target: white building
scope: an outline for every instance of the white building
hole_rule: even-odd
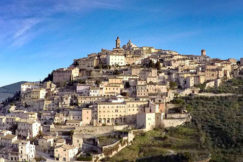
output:
[[[17,161],[32,161],[34,160],[36,151],[35,150],[35,145],[31,144],[30,145],[30,141],[20,141],[18,145],[19,155],[19,160]]]
[[[26,120],[20,120],[19,122],[18,120],[18,125],[16,133],[17,135],[27,138],[32,138],[37,136],[41,130],[41,125],[40,123],[36,121]]]
[[[102,89],[98,87],[91,87],[90,90],[89,95],[92,96],[102,96],[103,94],[103,89]]]
[[[90,91],[90,87],[91,86],[78,84],[76,88],[77,93],[79,93],[83,96],[88,96]]]
[[[27,90],[31,90],[39,87],[40,86],[36,83],[32,82],[27,82],[22,84],[21,85],[21,93],[23,93],[27,91]]]
[[[147,130],[150,130],[156,127],[161,126],[163,118],[163,117],[162,113],[139,113],[138,115],[137,113],[137,118],[136,122],[137,124],[137,128],[143,128]]]
[[[124,66],[126,64],[125,61],[125,56],[121,54],[108,54],[107,57],[107,65],[113,66],[114,65]]]

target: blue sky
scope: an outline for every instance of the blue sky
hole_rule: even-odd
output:
[[[174,50],[184,54],[200,54],[200,49],[205,48],[209,57],[228,58],[238,58],[243,57],[243,0],[0,0],[0,86],[20,81],[37,81],[42,79],[53,70],[62,67],[67,67],[72,63],[73,59],[83,57],[90,53],[99,52],[101,48],[112,49],[114,46],[114,39],[119,35],[123,45],[130,39],[139,46],[153,46],[157,48]]]

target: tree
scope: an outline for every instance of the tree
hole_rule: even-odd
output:
[[[170,89],[175,89],[177,87],[177,83],[172,81],[169,83]]]
[[[155,68],[157,68],[157,70],[161,70],[161,65],[159,61],[157,61],[155,65]]]
[[[148,67],[149,68],[155,68],[155,65],[153,61],[151,60],[149,60]]]
[[[45,82],[49,81],[53,81],[53,72],[49,74],[48,75],[42,82],[42,83]]]
[[[122,73],[120,72],[116,69],[117,70],[114,70],[113,74],[116,75],[118,75]]]
[[[99,86],[101,82],[100,80],[96,80],[95,83],[98,87]]]

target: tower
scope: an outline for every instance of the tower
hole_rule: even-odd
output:
[[[203,49],[201,51],[201,56],[206,56],[206,51],[207,50]]]
[[[120,41],[119,37],[117,37],[116,42],[116,48],[120,48]]]

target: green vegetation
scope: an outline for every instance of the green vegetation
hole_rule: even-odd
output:
[[[20,91],[19,91],[17,92],[11,97],[9,97],[3,101],[2,102],[3,105],[5,106],[9,104],[12,105],[14,105],[15,102],[20,100],[21,95],[20,97]]]
[[[144,64],[143,66],[147,67],[148,68],[156,68],[157,70],[161,70],[161,66],[159,61],[158,60],[155,64],[152,60],[149,60],[149,62]]]
[[[215,88],[209,88],[205,90],[203,90],[204,92],[219,93],[230,93],[243,94],[243,79],[239,78],[236,78],[229,80],[222,83],[219,87]]]
[[[95,67],[93,68],[96,69],[110,69],[112,67],[110,65],[100,64]]]
[[[53,81],[53,72],[49,74],[48,75],[47,77],[43,79],[42,83],[49,81]]]
[[[46,161],[46,159],[42,157],[37,157],[35,158],[36,162]]]
[[[89,154],[85,154],[87,155],[81,155],[77,157],[77,161],[92,161],[92,156]]]
[[[243,79],[236,78],[225,82],[218,88],[212,88],[205,90],[206,92],[217,93],[235,93],[235,96],[209,97],[191,97],[177,98],[172,102],[179,104],[187,109],[191,114],[193,119],[191,124],[198,129],[201,135],[201,140],[204,144],[210,151],[212,155],[212,161],[242,161],[243,157],[243,96],[237,94],[243,94]]]
[[[243,142],[243,133],[242,129],[243,123],[243,97],[231,96],[225,97],[188,97],[184,98],[187,109],[191,114],[193,119],[191,124],[195,126],[200,132],[202,134],[201,139],[202,141],[212,154],[212,159],[215,161],[240,161],[241,158],[243,158],[243,148],[242,150]]]
[[[169,84],[170,88],[170,89],[174,89],[178,87],[176,86],[178,86],[176,82],[171,81]]]
[[[206,85],[206,83],[201,84],[195,85],[195,87],[200,88],[200,91],[205,91]]]
[[[212,162],[242,162],[243,156],[243,96],[239,95],[234,96],[208,97],[199,97],[190,96],[182,98],[177,98],[172,102],[188,110],[192,116],[192,121],[182,126],[175,128],[170,128],[166,134],[164,134],[165,131],[158,129],[141,134],[143,135],[138,135],[133,142],[133,144],[124,149],[108,161],[189,161],[193,161],[203,159],[210,157]],[[236,78],[223,83],[219,88],[208,89],[207,92],[222,93],[230,93],[243,94],[243,79]],[[168,156],[176,152],[177,154],[173,156]]]
[[[98,137],[99,142],[100,146],[104,146],[112,144],[118,141],[119,140],[121,139],[115,136],[110,136],[112,135],[108,136],[104,136]]]
[[[196,128],[191,127],[192,126],[188,125],[170,129],[166,135],[164,129],[156,129],[142,134],[137,136],[133,142],[133,144],[127,147],[110,159],[105,159],[108,161],[133,161],[137,159],[141,159],[147,157],[156,157],[162,159],[169,155],[180,153],[180,156],[189,160],[191,159],[194,160],[207,158],[209,154],[207,150],[203,148],[200,142],[200,135]]]

